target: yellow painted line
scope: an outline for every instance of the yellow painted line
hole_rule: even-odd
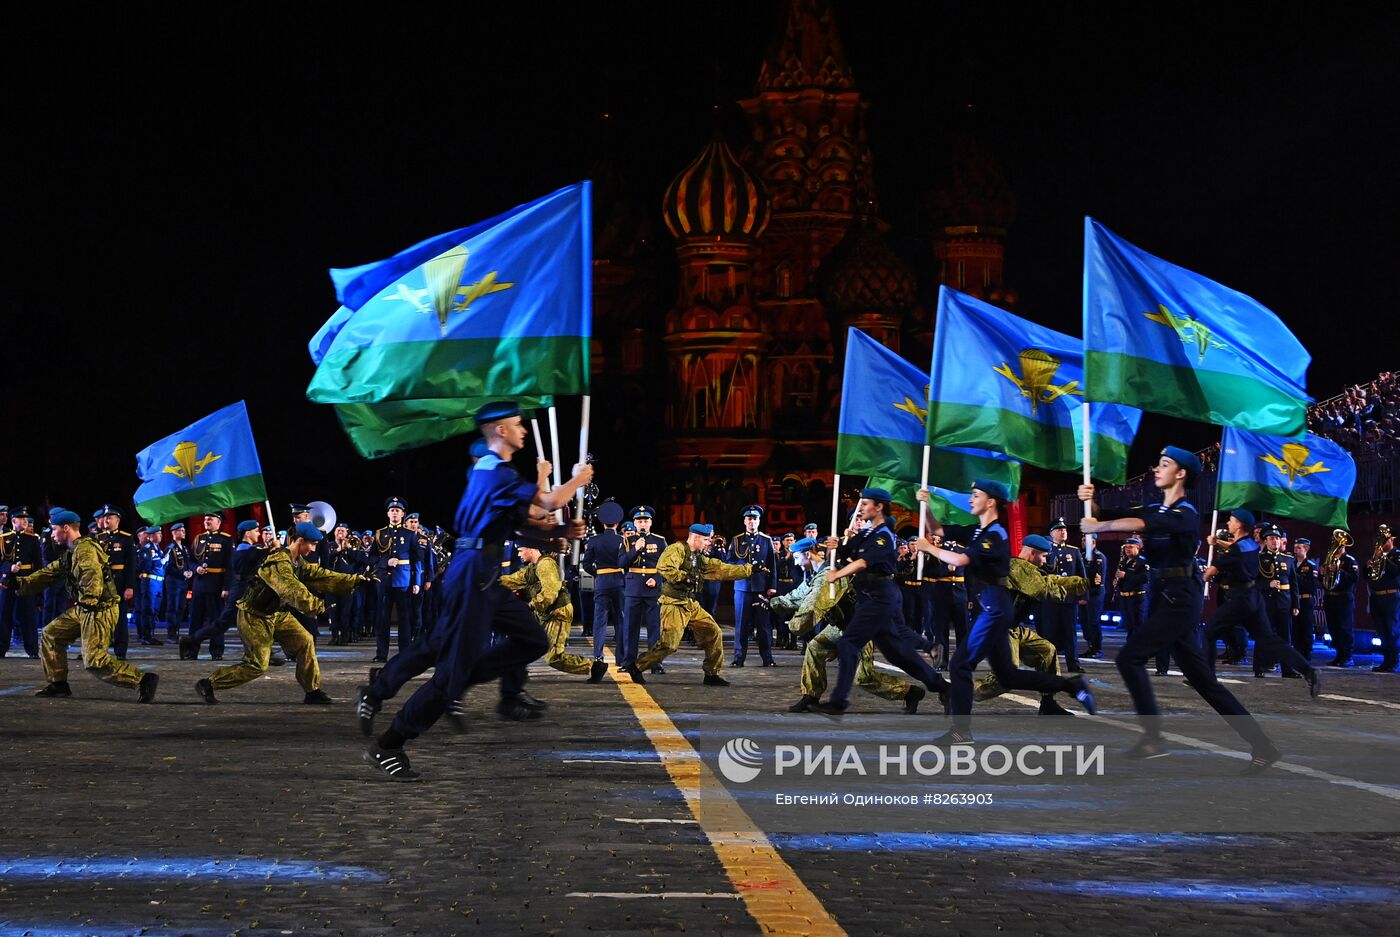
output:
[[[846,933],[732,796],[715,777],[664,710],[641,684],[617,679],[611,666],[609,673],[642,726],[676,787],[681,791],[694,818],[707,837],[746,908],[765,934],[837,937]]]

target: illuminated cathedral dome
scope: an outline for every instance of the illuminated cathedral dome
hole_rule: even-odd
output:
[[[898,310],[912,307],[917,285],[909,268],[885,242],[873,211],[866,209],[855,220],[846,238],[833,252],[835,265],[824,278],[826,299],[831,307],[838,310]]]
[[[711,236],[756,239],[762,234],[770,218],[769,198],[761,183],[741,165],[717,131],[715,136],[699,154],[670,184],[663,199],[662,212],[667,227],[677,239]]]

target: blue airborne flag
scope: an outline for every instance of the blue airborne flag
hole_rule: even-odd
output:
[[[585,181],[565,188],[485,222],[432,238],[381,262],[331,273],[343,305],[310,341],[309,350],[317,368],[306,394],[311,401],[332,404],[362,404],[454,398],[511,398],[588,393],[591,316],[591,232],[590,183]],[[430,415],[416,406],[409,414],[414,420]]]
[[[265,501],[267,497],[258,455],[245,404],[241,401],[220,410],[182,430],[151,445],[137,454],[137,473],[142,481],[133,498],[138,512],[153,524],[162,524],[195,514]]]
[[[1311,356],[1277,316],[1250,297],[1152,255],[1119,238],[1091,218],[1085,218],[1084,316],[1085,399],[1122,404],[1184,418],[1273,434],[1297,436],[1305,432],[1306,379]]]
[[[1082,342],[948,288],[940,288],[932,367],[928,440],[934,444],[985,447],[1051,470],[1078,471],[1082,465],[1084,379]],[[1093,404],[1091,411],[1090,456],[1094,477],[1117,484],[1125,481],[1128,452],[1142,416],[1139,410],[1111,404]]]
[[[836,470],[839,474],[872,477],[872,485],[884,487],[892,480],[912,486],[921,482],[926,413],[928,409],[928,382],[923,372],[857,329],[848,329],[845,371],[838,429]],[[1020,478],[1020,464],[998,453],[976,449],[946,449],[934,447],[930,455],[930,479],[943,485],[930,503],[939,519],[949,523],[967,523],[966,499],[972,480],[991,477],[1006,484],[1015,498]],[[951,501],[950,508],[940,508],[939,500]],[[906,494],[898,503],[906,503],[911,496]]]
[[[1353,457],[1331,440],[1308,433],[1300,440],[1225,427],[1223,433],[1217,492],[1217,506],[1223,510],[1244,507],[1331,527],[1348,528],[1347,506],[1356,481],[1356,469]]]

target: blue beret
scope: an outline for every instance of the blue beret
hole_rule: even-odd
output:
[[[490,451],[485,439],[479,437],[471,443],[469,450],[470,456],[475,459],[479,459],[483,457]]]
[[[1037,550],[1049,552],[1053,547],[1053,544],[1044,536],[1036,534],[1032,534],[1025,537],[1022,542],[1024,546]]]
[[[635,532],[636,529],[634,524],[630,521],[624,521],[621,526],[621,529],[624,531]]]
[[[1142,539],[1136,535],[1129,536],[1123,543],[1128,544],[1142,546]]]
[[[237,532],[242,533],[258,529],[261,525],[258,521],[249,519],[241,522],[237,526]]]
[[[410,519],[417,519],[421,516],[416,512],[405,514],[405,520]]]
[[[861,490],[861,498],[874,501],[886,503],[887,504],[891,502],[891,496],[888,490],[881,488],[866,488]]]
[[[8,505],[0,505],[0,513],[8,513],[9,510]]]
[[[654,509],[647,505],[640,505],[632,509],[631,513],[632,519],[645,518],[649,519],[654,517]]]
[[[1306,545],[1311,546],[1312,541],[1308,538],[1302,538],[1300,537],[1294,541],[1295,545]]]
[[[161,528],[157,524],[152,526],[146,528],[147,534],[157,534],[161,532]]]
[[[406,511],[406,504],[401,498],[394,496],[386,500],[385,505],[386,510],[394,508],[405,509]]]
[[[1201,464],[1199,459],[1194,453],[1180,447],[1168,445],[1162,450],[1161,455],[1173,460],[1182,468],[1195,475],[1201,473]]]
[[[336,524],[334,529],[339,529],[344,528],[349,532],[350,528],[347,522],[341,521]]]
[[[311,542],[320,542],[324,537],[323,533],[311,523],[303,520],[295,525],[295,532],[296,536]]]
[[[713,536],[714,528],[712,524],[702,524],[698,523],[690,525],[689,532],[708,537]]]
[[[804,526],[804,531],[809,530],[820,530],[819,525],[814,522],[810,522]]]
[[[1010,502],[1010,498],[1009,491],[1003,483],[996,481],[983,479],[972,482],[972,488],[983,491],[987,495],[996,499],[1000,502]]]
[[[486,424],[510,417],[520,415],[520,409],[518,404],[512,401],[497,401],[485,405],[478,409],[475,415],[475,422],[478,428]]]
[[[809,537],[805,537],[791,544],[790,552],[795,553],[804,552],[813,549],[818,545],[816,540]]]
[[[764,510],[763,506],[755,505],[748,505],[743,508],[742,513],[743,518],[751,516],[758,517],[762,517]]]
[[[1255,517],[1251,512],[1243,508],[1231,510],[1230,515],[1246,527],[1250,527],[1255,524]]]
[[[177,522],[169,526],[172,532],[176,530],[184,530],[186,525],[182,522]]]
[[[81,525],[81,518],[77,513],[67,510],[59,510],[50,515],[50,522],[52,526],[69,525]]]

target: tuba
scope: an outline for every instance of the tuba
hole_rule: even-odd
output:
[[[1342,529],[1333,529],[1333,541],[1320,567],[1320,576],[1324,589],[1329,591],[1336,588],[1341,578],[1341,561],[1342,549],[1353,545],[1354,539],[1348,532]]]
[[[1367,576],[1370,581],[1375,582],[1380,579],[1384,570],[1387,551],[1386,543],[1394,537],[1387,524],[1380,524],[1378,528],[1372,555],[1367,563]]]

